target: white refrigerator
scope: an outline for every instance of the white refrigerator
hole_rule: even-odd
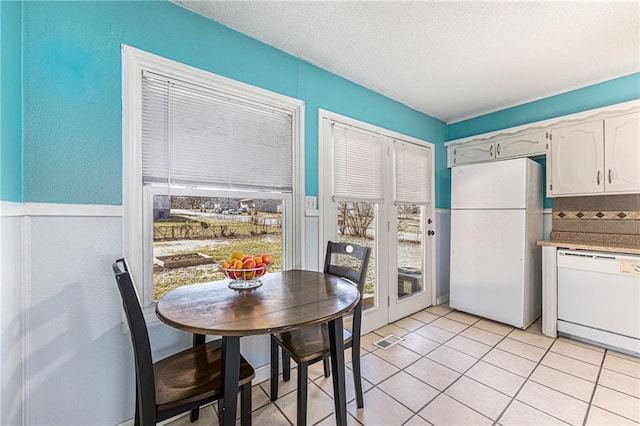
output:
[[[450,287],[450,306],[455,309],[525,329],[541,315],[541,250],[536,243],[543,239],[542,170],[541,165],[527,158],[456,167],[452,168]]]

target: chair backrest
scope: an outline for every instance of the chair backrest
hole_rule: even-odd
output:
[[[355,338],[360,336],[364,293],[364,287],[366,280],[371,248],[351,243],[342,243],[329,241],[325,258],[324,272],[350,280],[356,285],[361,295],[360,301],[356,306],[354,310],[353,317],[352,334]]]
[[[126,259],[117,259],[112,265],[118,287],[121,295],[123,306],[129,325],[134,352],[136,375],[136,404],[137,402],[136,412],[140,417],[140,424],[144,425],[151,424],[156,424],[156,413],[155,384],[152,355],[148,333],[143,313],[135,286],[131,277]]]

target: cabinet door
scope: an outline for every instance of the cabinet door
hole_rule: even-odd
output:
[[[495,142],[496,146],[496,158],[501,158],[522,157],[546,153],[546,145],[547,141],[546,132],[540,132],[532,134],[502,139]]]
[[[579,194],[592,194],[604,192],[604,175],[603,120],[583,123],[572,126],[552,130],[551,151],[551,192],[552,196]]]
[[[639,113],[635,113],[611,118],[605,120],[605,164],[604,171],[606,173],[605,192],[633,192],[640,193],[640,117]]]
[[[467,146],[463,145],[454,149],[454,164],[457,165],[487,161],[495,159],[495,149],[493,141],[488,143],[484,143]]]

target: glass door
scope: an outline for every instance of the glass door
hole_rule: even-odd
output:
[[[433,234],[433,223],[431,207],[414,204],[399,204],[395,209],[395,216],[392,221],[392,227],[396,231],[390,246],[394,248],[395,256],[390,257],[389,296],[389,322],[396,321],[419,310],[431,305],[433,267],[431,246],[429,243]]]
[[[388,190],[393,201],[390,211],[390,225],[389,246],[392,252],[389,258],[389,322],[393,322],[432,304],[432,294],[434,273],[433,264],[434,227],[433,218],[433,155],[430,147],[401,140],[393,140],[390,160],[393,164],[393,171]]]
[[[319,188],[321,215],[320,228],[320,256],[324,256],[327,240],[356,243],[372,248],[364,292],[363,333],[374,330],[430,306],[432,302],[434,227],[433,218],[432,187],[433,161],[431,144],[398,135],[392,132],[329,113],[321,111],[319,171]]]
[[[370,310],[378,306],[380,298],[376,278],[378,269],[376,240],[378,218],[376,213],[378,209],[378,205],[367,202],[349,202],[343,201],[336,204],[337,210],[337,234],[335,240],[339,242],[348,242],[371,248],[371,252],[363,295],[363,306],[364,310]]]

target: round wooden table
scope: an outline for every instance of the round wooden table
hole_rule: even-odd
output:
[[[281,272],[269,273],[261,278],[263,285],[255,289],[245,290],[235,290],[228,288],[228,280],[179,287],[169,292],[158,301],[156,308],[157,316],[165,323],[178,329],[194,333],[222,336],[223,366],[222,378],[224,385],[223,411],[221,415],[221,424],[234,425],[236,417],[240,351],[239,340],[241,336],[276,333],[313,324],[327,322],[330,336],[332,374],[337,425],[346,425],[346,402],[343,335],[343,316],[354,308],[360,299],[360,294],[356,287],[348,281],[332,275],[313,271],[291,270]]]

